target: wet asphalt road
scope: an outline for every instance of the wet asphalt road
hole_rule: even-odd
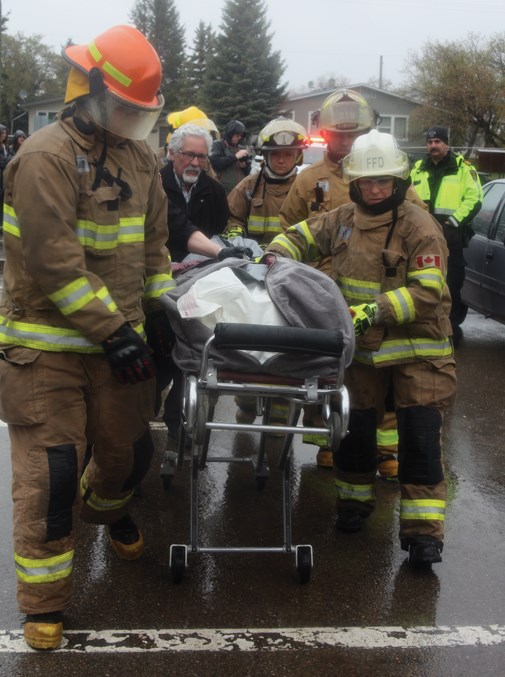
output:
[[[143,530],[147,545],[144,557],[138,562],[121,562],[109,549],[104,528],[82,525],[74,578],[75,596],[66,616],[67,646],[51,655],[25,651],[18,637],[21,620],[15,601],[15,584],[12,564],[8,437],[6,427],[0,427],[0,545],[0,675],[30,677],[34,675],[88,676],[161,675],[285,675],[407,676],[505,675],[505,484],[504,439],[505,327],[471,312],[464,326],[465,338],[457,354],[459,384],[458,399],[444,426],[444,443],[449,492],[444,561],[427,574],[412,573],[398,544],[398,491],[396,485],[377,480],[378,504],[363,533],[352,535],[336,534],[333,527],[335,497],[331,472],[316,469],[314,448],[296,441],[292,484],[294,543],[312,543],[315,563],[310,583],[299,586],[292,554],[189,554],[189,567],[180,586],[170,581],[169,544],[189,542],[189,464],[176,476],[168,493],[163,491],[158,470],[166,435],[161,428],[153,430],[158,452],[140,496],[134,499],[132,512]],[[202,540],[225,546],[252,545],[282,545],[282,509],[281,476],[275,468],[276,442],[272,443],[270,461],[272,472],[263,492],[257,491],[250,465],[211,466],[202,473]],[[244,456],[254,451],[255,435],[219,433],[210,448]],[[217,416],[229,416],[235,405],[223,398]]]

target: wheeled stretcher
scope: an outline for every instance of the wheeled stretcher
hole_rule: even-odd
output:
[[[292,534],[291,497],[291,465],[294,435],[308,434],[327,435],[330,449],[337,450],[341,440],[346,435],[349,416],[349,401],[343,378],[345,363],[342,357],[345,336],[337,330],[309,329],[301,327],[219,323],[203,347],[200,368],[197,373],[185,373],[185,381],[181,431],[176,462],[169,458],[164,460],[165,472],[169,475],[181,468],[184,460],[186,436],[191,434],[190,467],[191,484],[190,499],[190,533],[189,544],[172,544],[170,548],[170,563],[172,580],[177,584],[182,581],[188,561],[188,554],[198,553],[247,552],[283,553],[294,554],[299,581],[305,584],[310,578],[313,562],[313,553],[311,544],[294,545]],[[247,462],[253,464],[255,481],[259,490],[263,488],[270,472],[267,454],[267,435],[281,432],[284,436],[277,466],[282,474],[283,543],[276,547],[218,547],[200,544],[199,504],[200,500],[200,473],[208,464]],[[302,377],[271,374],[260,370],[254,373],[227,369],[226,356],[238,351],[259,350],[291,355],[305,360],[305,370],[309,371],[311,358],[328,357],[324,376],[313,375]],[[240,458],[230,455],[209,454],[209,441],[212,433],[219,430],[259,433],[258,453],[252,457]],[[257,398],[257,410],[261,417],[258,423],[215,422],[214,415],[217,402],[221,395],[248,395]],[[287,423],[283,426],[269,425],[272,398],[285,398],[289,404]],[[302,408],[308,405],[320,405],[322,414],[322,427],[309,427],[297,424]]]
[[[293,437],[304,434],[327,435],[330,449],[336,450],[347,430],[349,411],[347,392],[343,384],[344,369],[351,363],[354,350],[354,330],[347,305],[334,281],[320,271],[288,259],[278,259],[271,267],[233,258],[220,263],[209,263],[186,272],[177,279],[177,287],[160,298],[176,336],[172,359],[185,376],[181,432],[177,452],[167,451],[162,464],[163,483],[170,484],[173,473],[183,465],[186,442],[191,438],[190,459],[190,526],[189,543],[172,545],[170,549],[171,574],[175,583],[183,580],[189,556],[196,553],[241,552],[265,552],[294,554],[300,582],[308,582],[312,570],[313,556],[311,545],[293,545],[291,507],[291,474]],[[276,547],[220,547],[201,543],[200,530],[201,472],[210,464],[246,462],[253,465],[258,491],[263,488],[270,472],[267,439],[269,434],[284,434],[281,451],[275,452],[282,479],[282,503],[283,535],[282,544]],[[245,395],[256,399],[258,415],[254,423],[221,422],[222,416],[214,416],[219,398],[223,396]],[[259,434],[257,453],[245,459],[217,449],[217,444],[228,437],[222,433],[210,437],[219,431],[233,431]],[[270,425],[270,409],[273,399],[285,399],[288,403],[288,420],[283,427]],[[322,412],[322,423],[319,427],[299,426],[300,410],[309,405],[319,405]],[[214,295],[207,294],[217,278],[226,280]],[[253,320],[255,303],[247,296],[257,292],[259,312]],[[247,293],[242,295],[236,280],[247,287]],[[208,321],[211,314],[216,321]]]

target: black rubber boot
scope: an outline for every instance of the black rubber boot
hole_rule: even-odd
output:
[[[129,560],[134,560],[139,558],[143,554],[144,548],[144,540],[141,532],[128,514],[122,518],[109,526],[109,538],[113,549],[122,559]]]
[[[336,529],[348,533],[356,533],[361,531],[364,525],[364,516],[358,511],[348,508],[341,508],[338,512],[335,524]]]
[[[409,546],[409,563],[412,567],[420,569],[430,569],[432,564],[442,562],[442,558],[441,554],[443,546],[441,542],[435,539],[427,537],[423,538],[419,538],[411,542]]]

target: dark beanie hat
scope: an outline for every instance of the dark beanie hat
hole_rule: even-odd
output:
[[[448,145],[448,134],[447,129],[441,126],[432,126],[427,133],[426,141],[433,139],[438,139]]]

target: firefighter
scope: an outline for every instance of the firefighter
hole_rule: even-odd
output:
[[[280,211],[281,224],[284,229],[311,216],[328,211],[349,202],[349,188],[342,176],[342,160],[349,152],[355,139],[375,127],[379,116],[360,93],[347,89],[338,89],[325,99],[319,113],[319,124],[322,136],[328,145],[323,160],[310,166],[298,175]],[[388,406],[384,415],[384,420],[379,422],[377,433],[378,455],[379,455],[378,472],[383,479],[396,481],[398,468],[397,457],[398,439],[393,399],[391,395],[387,399]],[[317,461],[318,467],[332,468],[332,452],[328,449],[326,439],[316,436],[305,436],[304,440],[318,445]],[[329,258],[313,264],[329,274],[331,270],[331,262]],[[307,408],[305,412],[305,421],[312,424],[316,423],[314,410]],[[424,205],[414,191],[410,188],[407,196],[419,205]]]
[[[323,159],[307,168],[298,176],[280,211],[281,224],[286,228],[311,216],[328,211],[349,202],[349,189],[342,176],[342,160],[350,151],[352,144],[357,137],[376,127],[377,114],[362,95],[350,89],[341,89],[334,92],[323,102],[319,115],[320,132],[327,145],[326,153]]]
[[[8,423],[12,457],[14,517],[14,553],[19,607],[26,616],[24,638],[35,649],[56,649],[62,641],[63,612],[70,602],[78,515],[90,523],[106,524],[112,549],[126,561],[142,556],[144,545],[143,535],[127,512],[134,489],[147,471],[153,450],[149,424],[154,414],[154,363],[144,339],[144,313],[160,312],[159,296],[174,287],[166,243],[166,197],[161,186],[155,155],[145,141],[163,108],[160,61],[152,45],[134,27],[122,25],[110,28],[88,44],[66,46],[62,55],[70,65],[64,108],[58,121],[32,134],[6,168],[4,223],[5,270],[0,315],[0,417]]]
[[[308,144],[307,134],[302,125],[281,116],[266,125],[258,134],[257,151],[264,157],[259,173],[244,178],[228,195],[228,202],[230,209],[230,217],[226,233],[233,235],[240,235],[254,239],[261,246],[267,245],[282,229],[280,225],[279,211],[297,175],[297,169],[303,160],[303,150]]]
[[[279,219],[279,210],[296,177],[298,166],[303,162],[303,150],[308,144],[307,134],[302,125],[281,116],[270,122],[261,130],[258,136],[257,151],[262,154],[263,162],[259,172],[243,179],[228,195],[230,214],[225,236],[230,237],[242,236],[253,239],[262,247],[266,247],[276,235],[282,232]],[[253,423],[256,417],[256,397],[238,396],[234,399],[238,405],[236,417],[238,423]],[[282,425],[286,423],[288,410],[286,400],[275,397],[271,402],[270,423]]]
[[[465,277],[465,268],[464,249],[473,235],[471,224],[482,205],[482,190],[479,177],[474,167],[459,154],[449,149],[447,128],[433,125],[428,131],[426,139],[428,155],[416,163],[410,174],[414,188],[437,220],[442,226],[449,250],[447,281],[452,301],[450,317],[453,336],[453,344],[457,347],[463,335],[461,325],[465,320],[468,308],[461,300],[461,291]]]
[[[293,226],[272,241],[269,251],[301,261],[331,255],[332,275],[349,305],[358,339],[354,359],[345,376],[351,404],[349,432],[335,456],[337,503],[336,529],[348,532],[360,531],[374,507],[374,478],[376,470],[376,425],[383,412],[386,394],[392,386],[397,410],[399,438],[400,523],[401,548],[408,551],[411,565],[427,567],[442,560],[446,487],[441,459],[440,435],[443,415],[455,395],[456,380],[449,319],[450,297],[446,284],[447,247],[440,227],[426,211],[404,199],[410,182],[408,156],[399,149],[391,135],[373,130],[357,139],[342,165],[344,178],[350,185],[351,203]]]

